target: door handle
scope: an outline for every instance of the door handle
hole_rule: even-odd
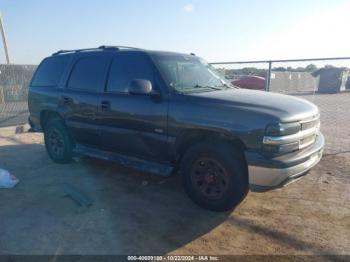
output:
[[[100,106],[102,110],[109,110],[110,108],[110,102],[108,101],[102,101]]]
[[[70,104],[73,102],[72,98],[71,98],[67,96],[63,96],[62,98],[63,104],[67,104],[65,105]]]

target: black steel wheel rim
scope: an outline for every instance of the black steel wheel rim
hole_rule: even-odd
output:
[[[57,157],[61,157],[63,155],[64,149],[64,140],[62,134],[56,129],[51,129],[49,133],[49,139],[48,137],[49,146],[50,150],[53,155]]]
[[[191,180],[194,187],[198,193],[206,198],[213,200],[220,199],[224,195],[227,190],[228,186],[229,178],[228,174],[226,170],[217,160],[209,158],[201,158],[196,161],[193,165],[191,172]]]

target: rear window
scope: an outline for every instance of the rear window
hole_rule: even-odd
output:
[[[53,87],[57,86],[67,65],[69,60],[69,56],[56,56],[58,57],[47,58],[40,64],[35,74],[31,83],[31,86],[38,86]]]
[[[91,91],[103,90],[105,83],[105,77],[109,60],[109,57],[97,56],[88,56],[82,58],[78,60],[74,67],[69,80],[68,84],[68,88],[78,89],[82,90]]]

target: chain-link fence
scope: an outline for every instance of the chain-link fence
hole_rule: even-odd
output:
[[[22,124],[27,123],[28,113],[27,99],[28,91],[28,86],[31,79],[32,75],[35,70],[36,66],[34,65],[16,65],[10,64],[8,65],[0,65],[0,127]]]
[[[238,87],[245,88],[282,93],[303,98],[312,102],[319,107],[321,114],[321,129],[326,138],[326,153],[350,152],[350,57],[348,58],[337,58],[289,60],[267,61],[241,62],[229,62],[213,63],[212,65],[222,72],[228,80]]]

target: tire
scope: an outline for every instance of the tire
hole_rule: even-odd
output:
[[[73,154],[72,152],[73,148],[73,144],[70,136],[67,129],[62,120],[56,118],[52,118],[54,119],[49,119],[44,129],[44,136],[45,146],[48,153],[51,159],[55,162],[61,164],[66,164],[71,162]]]
[[[185,153],[181,163],[180,170],[185,191],[194,202],[201,207],[210,210],[220,212],[228,211],[234,208],[244,199],[248,192],[248,180],[246,162],[241,152],[226,143],[218,141],[200,143],[193,146]]]

